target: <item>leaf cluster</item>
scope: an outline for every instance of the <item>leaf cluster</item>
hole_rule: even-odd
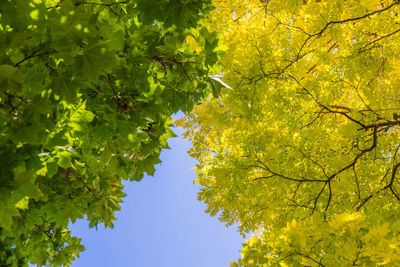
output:
[[[391,0],[377,1],[308,1],[298,0],[242,1],[213,1],[216,6],[213,26],[222,32],[227,55],[223,62],[223,81],[232,88],[222,88],[222,97],[205,101],[179,123],[187,129],[186,135],[194,143],[190,154],[199,161],[196,180],[202,187],[198,198],[207,204],[209,213],[229,225],[237,222],[242,233],[252,233],[256,235],[245,244],[239,266],[274,266],[278,264],[292,266],[344,266],[386,264],[398,266],[398,214],[400,206],[399,153],[399,81],[400,2]],[[340,229],[336,227],[340,220],[343,225]]]
[[[26,266],[28,262],[40,265],[69,265],[84,249],[79,239],[70,235],[67,225],[79,218],[86,218],[92,228],[100,223],[113,228],[114,214],[119,209],[124,195],[121,180],[140,181],[145,173],[152,175],[162,148],[168,148],[167,139],[175,135],[168,127],[172,124],[171,115],[179,110],[188,111],[203,97],[212,91],[208,75],[216,74],[218,61],[222,54],[216,34],[208,31],[206,15],[212,8],[210,1],[192,0],[135,1],[87,0],[5,0],[0,3],[0,266]]]

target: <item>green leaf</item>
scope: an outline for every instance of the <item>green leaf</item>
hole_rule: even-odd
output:
[[[20,216],[20,214],[16,207],[9,207],[5,206],[7,207],[0,208],[0,226],[5,229],[7,230],[11,230],[11,228],[13,221],[13,217]]]
[[[0,65],[0,85],[5,89],[16,89],[20,87],[20,86],[24,81],[24,77],[23,73],[19,71],[19,69],[13,66],[2,64],[4,65]]]
[[[33,171],[31,170],[26,171],[20,172],[15,175],[14,176],[14,181],[15,181],[20,184],[33,183],[33,182],[35,179],[35,175]]]
[[[162,135],[161,134],[159,141],[160,139],[160,144],[164,147],[169,148],[167,142],[168,139],[175,137],[177,137],[177,136],[171,129],[167,128],[165,133]]]
[[[0,85],[4,80],[12,78],[18,71],[19,70],[15,67],[10,65],[6,65],[2,64],[4,65],[0,65]]]
[[[47,174],[49,178],[52,178],[56,173],[57,175],[58,169],[58,164],[55,162],[51,162],[46,164],[47,170]]]
[[[59,161],[58,159],[57,165],[65,169],[66,169],[73,166],[71,160],[72,154],[68,151],[62,151],[58,153]]]
[[[171,56],[175,55],[178,51],[178,50],[182,45],[182,41],[177,38],[177,37],[168,35],[164,39],[164,45],[158,46],[157,49],[160,52],[166,55]]]
[[[17,208],[24,210],[28,209],[29,199],[29,197],[25,197],[23,198],[16,203],[15,206]]]
[[[77,94],[79,90],[79,83],[76,82],[73,78],[73,77],[65,75],[59,75],[58,77],[53,80],[52,87],[57,94],[61,95],[62,99],[69,103],[76,103],[77,99]]]
[[[217,39],[215,39],[211,42],[210,43],[208,39],[206,39],[205,44],[206,61],[205,63],[210,66],[212,66],[217,63],[218,59],[218,55],[216,51],[215,51],[218,46],[219,42],[219,40]]]
[[[82,54],[75,57],[75,70],[77,70],[77,75],[81,75],[85,76],[91,80],[96,81],[99,76],[104,74],[115,66],[116,66],[118,62],[116,57],[113,52],[109,51],[103,43],[99,42],[91,46],[84,48]]]
[[[38,110],[40,114],[44,114],[49,113],[52,111],[51,106],[49,103],[48,99],[45,99],[38,95],[33,99],[32,105]]]
[[[86,124],[91,122],[94,118],[95,114],[90,111],[86,110],[85,109],[85,104],[81,104],[76,110],[71,111],[71,115],[70,120],[68,124],[70,126],[75,130],[78,131],[83,131],[84,128]]]
[[[53,135],[48,135],[45,145],[45,147],[51,149],[57,146],[66,146],[68,143],[68,141],[65,135],[65,131],[61,131]]]
[[[216,78],[209,77],[208,80],[210,83],[212,88],[212,92],[214,97],[217,98],[220,96],[221,92],[221,88],[225,87],[224,86],[220,81],[216,80]]]

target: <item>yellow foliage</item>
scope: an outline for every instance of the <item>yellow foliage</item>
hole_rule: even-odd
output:
[[[400,266],[399,239],[400,225],[397,220],[400,207],[399,153],[400,105],[400,47],[400,2],[393,0],[307,0],[216,0],[212,27],[223,33],[222,37],[227,50],[221,79],[232,88],[224,88],[220,97],[208,99],[178,123],[186,129],[185,136],[192,140],[193,146],[190,154],[200,162],[196,168],[199,184],[203,186],[199,196],[209,207],[220,210],[220,219],[228,224],[238,222],[243,233],[264,229],[260,236],[251,238],[244,246],[238,266],[296,266],[300,265],[321,266],[373,266],[381,264]]]

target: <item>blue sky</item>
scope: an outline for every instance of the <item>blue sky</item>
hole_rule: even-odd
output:
[[[188,156],[187,152],[190,147],[189,142],[181,137],[182,129],[173,129],[180,136],[169,140],[170,150],[164,150],[161,154],[162,163],[157,166],[155,176],[145,176],[141,182],[126,182],[124,192],[128,194],[123,203],[121,211],[116,214],[117,219],[114,229],[105,230],[101,225],[97,229],[89,229],[86,221],[80,220],[71,226],[72,233],[82,238],[82,244],[87,248],[73,264],[73,267],[87,266],[158,267],[218,267],[229,266],[230,261],[237,260],[240,256],[241,245],[244,241],[234,226],[228,228],[215,217],[212,217],[204,212],[206,206],[197,200],[198,185],[194,185],[195,173],[191,170],[197,162]]]

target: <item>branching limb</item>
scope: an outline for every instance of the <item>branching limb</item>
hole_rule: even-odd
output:
[[[123,1],[108,3],[96,3],[92,2],[78,1],[74,4],[75,6],[84,5],[94,5],[107,7],[111,7],[116,5],[125,4],[129,4],[130,2],[130,0],[125,0],[127,1]]]
[[[30,55],[25,57],[21,60],[14,64],[14,67],[17,67],[26,61],[31,59],[35,57],[39,57],[41,56],[54,54],[64,52],[71,52],[69,51],[49,51],[39,52],[39,49],[38,49],[34,51]]]

